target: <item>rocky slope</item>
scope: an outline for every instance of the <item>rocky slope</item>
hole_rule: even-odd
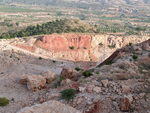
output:
[[[62,109],[62,105],[65,112],[71,112],[73,113],[78,111],[84,113],[120,113],[124,112],[139,113],[150,113],[150,46],[150,42],[149,37],[129,37],[125,38],[121,37],[103,36],[96,36],[88,35],[88,38],[86,40],[87,35],[68,35],[61,36],[57,35],[52,35],[50,36],[40,37],[40,39],[32,38],[17,39],[7,40],[0,41],[0,92],[1,90],[0,97],[5,97],[9,99],[10,103],[4,107],[0,107],[0,111],[3,113],[8,112],[16,113],[17,112],[30,112],[28,111],[36,112],[38,110],[44,111],[42,110],[48,111],[50,107],[55,110],[51,111],[56,113],[59,105],[60,105],[59,109]],[[58,53],[62,50],[64,50],[63,53],[68,52],[68,54],[72,52],[81,51],[81,52],[90,50],[93,55],[96,59],[95,61],[103,58],[102,62],[99,66],[89,69],[85,73],[82,69],[77,71],[73,68],[81,66],[78,62],[58,60],[58,61],[50,59],[49,55],[45,54],[52,51]],[[76,93],[73,100],[67,101],[61,98],[62,96],[60,92],[70,88],[76,90]],[[27,83],[24,85],[19,83],[19,79],[26,74],[31,75],[27,79]],[[55,75],[49,76],[51,81],[46,84],[47,75],[44,74],[51,71],[54,71]],[[82,38],[79,44],[67,41],[73,38],[73,36],[78,40],[78,36]],[[63,38],[65,44],[59,47],[54,45],[60,45],[59,38]],[[77,48],[85,46],[87,49],[83,48],[78,50]],[[75,50],[68,48],[73,45]],[[52,45],[58,51],[53,51]],[[31,85],[34,89],[36,85],[36,90],[31,90]],[[109,53],[108,57],[102,53]],[[36,52],[39,48],[42,53]],[[92,73],[90,77],[89,74],[84,74],[88,72]],[[81,63],[87,63],[86,60]],[[112,55],[110,53],[115,51]],[[110,47],[113,45],[112,50]],[[46,46],[43,46],[44,42]],[[43,88],[43,83],[45,87]],[[88,63],[91,64],[91,61]]]
[[[71,106],[84,113],[120,113],[124,112],[137,113],[141,112],[142,113],[149,113],[150,111],[150,74],[150,67],[149,69],[150,63],[149,64],[150,58],[150,40],[149,40],[140,44],[130,45],[119,50],[112,55],[98,67],[88,70],[90,72],[94,75],[86,78],[85,79],[80,70],[77,74],[68,75],[72,73],[68,67],[68,71],[63,72],[62,71],[61,76],[65,78],[61,83],[61,85],[55,89],[49,89],[45,95],[41,95],[38,100],[34,100],[35,103],[42,103],[49,100],[56,100]],[[72,88],[78,91],[74,99],[67,102],[64,100],[60,99],[60,91],[62,91],[68,88]],[[73,76],[76,78],[77,75],[79,76],[77,79],[73,80]],[[110,59],[112,62],[107,63]],[[66,76],[69,75],[68,77]]]

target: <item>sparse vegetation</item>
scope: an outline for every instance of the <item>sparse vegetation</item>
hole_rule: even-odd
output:
[[[39,57],[39,60],[42,60],[42,57]]]
[[[134,60],[138,59],[138,56],[137,55],[133,55],[132,57]]]
[[[59,80],[60,84],[62,81],[63,80],[65,79],[61,76],[60,75]]]
[[[73,50],[74,48],[74,46],[72,46],[69,48]]]
[[[113,45],[108,45],[108,47],[111,49],[116,47]]]
[[[55,59],[54,61],[53,59],[53,63],[56,63]]]
[[[66,89],[60,92],[61,94],[61,99],[63,99],[67,101],[71,101],[69,100],[74,99],[76,92],[74,89]]]
[[[87,49],[85,46],[84,49]]]
[[[86,77],[86,78],[91,76],[94,75],[90,72],[86,70],[87,71],[85,71],[81,74]]]
[[[99,74],[99,72],[96,72],[96,74]]]
[[[98,44],[101,46],[103,46],[103,44],[101,43]]]
[[[80,71],[81,69],[78,67],[75,68],[76,71]]]
[[[129,46],[132,46],[132,43],[129,43]]]
[[[4,97],[0,97],[0,106],[7,106],[5,105],[9,104],[9,100]]]
[[[112,60],[107,60],[106,64],[109,65],[111,65],[113,63]]]

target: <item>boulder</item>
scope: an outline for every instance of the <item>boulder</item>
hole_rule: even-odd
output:
[[[141,93],[139,94],[142,99],[146,94],[147,93],[145,93]]]
[[[124,93],[129,91],[130,89],[130,87],[128,86],[123,84],[122,87],[122,92]]]
[[[63,68],[62,73],[61,71],[61,76],[65,78],[70,78],[68,79],[74,78],[78,75],[77,74],[76,70],[75,70],[71,68]]]
[[[32,92],[33,91],[37,91],[37,90],[45,87],[46,85],[46,79],[43,77],[39,75],[31,75],[27,77],[27,85],[28,89]]]
[[[46,83],[48,83],[48,84],[52,82],[55,76],[55,73],[51,71],[47,71],[43,73],[42,76],[46,79]]]
[[[150,48],[149,43],[144,43],[142,47],[143,50],[150,50]]]
[[[79,87],[79,91],[82,92],[83,92],[87,89],[84,87]]]
[[[126,74],[122,73],[116,73],[118,74],[114,74],[113,77],[115,80],[126,80],[130,79],[130,76]]]
[[[81,113],[81,112],[72,107],[59,103],[61,102],[55,101],[49,101],[47,102],[46,102],[42,104],[37,104],[33,106],[29,107],[26,107],[17,112],[18,113]]]
[[[21,84],[25,84],[26,86],[27,82],[27,78],[28,74],[23,74],[20,79],[19,82]]]
[[[130,110],[131,105],[129,100],[127,96],[125,95],[124,95],[121,100],[120,105],[120,110],[124,112],[126,112]]]
[[[107,87],[108,83],[108,82],[107,78],[106,80],[101,80],[102,83],[104,87]]]
[[[99,93],[101,92],[101,87],[95,87],[93,90],[94,92]]]
[[[61,85],[70,84],[72,81],[69,79],[64,79],[66,80],[62,80]]]

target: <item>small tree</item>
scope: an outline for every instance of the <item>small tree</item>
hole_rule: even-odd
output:
[[[16,22],[16,25],[19,26],[19,22]]]

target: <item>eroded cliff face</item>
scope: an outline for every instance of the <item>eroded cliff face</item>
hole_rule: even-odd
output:
[[[15,43],[15,45],[22,48],[35,53],[50,57],[51,58],[67,60],[78,61],[87,61],[98,62],[102,62],[106,59],[115,51],[129,44],[130,43],[135,44],[140,43],[144,41],[149,39],[150,37],[139,37],[135,36],[123,37],[112,36],[104,35],[85,35],[71,34],[67,34],[61,35],[53,34],[51,35],[46,35],[34,41],[25,41],[29,43],[25,43],[24,41],[24,44],[19,42]],[[74,49],[69,48],[73,45]]]

